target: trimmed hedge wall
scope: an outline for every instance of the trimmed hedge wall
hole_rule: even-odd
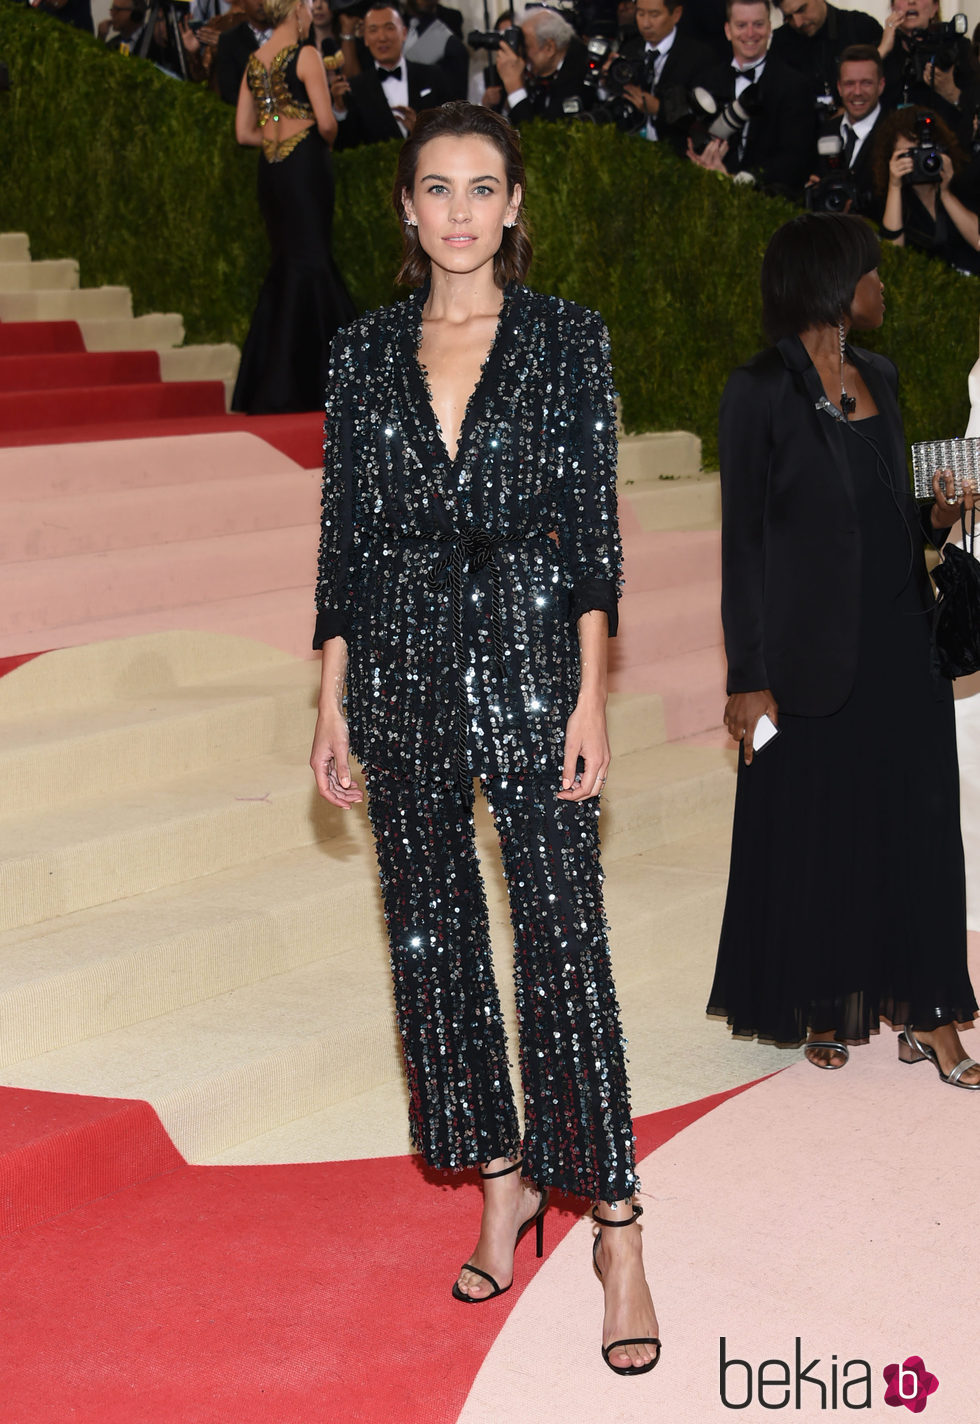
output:
[[[184,314],[188,341],[242,340],[268,258],[255,198],[256,151],[242,150],[234,141],[231,111],[207,91],[169,79],[145,62],[108,52],[96,40],[9,0],[0,0],[0,56],[10,68],[12,92],[0,96],[0,230],[26,230],[36,257],[76,256],[84,284],[127,283],[138,311],[179,310]],[[764,344],[759,322],[758,269],[770,233],[795,209],[677,160],[666,148],[586,124],[543,124],[523,131],[535,252],[532,284],[600,309],[609,325],[626,427],[631,430],[686,428],[703,437],[707,465],[715,460],[717,403],[728,369]],[[888,309],[884,330],[862,339],[898,361],[910,440],[963,431],[969,411],[965,377],[977,354],[980,280],[961,276],[917,254],[888,248],[881,263]],[[396,145],[384,144],[338,155],[335,251],[356,302],[363,309],[391,301],[401,238],[389,204]]]

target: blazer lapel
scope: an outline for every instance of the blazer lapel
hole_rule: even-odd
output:
[[[830,463],[839,472],[849,500],[853,505],[855,497],[853,478],[845,440],[844,423],[819,405],[827,399],[823,385],[804,345],[798,336],[784,337],[776,345],[798,389],[804,396],[811,411],[810,423],[826,447]]]

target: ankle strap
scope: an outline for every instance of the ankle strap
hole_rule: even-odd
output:
[[[492,1172],[487,1172],[480,1168],[479,1173],[482,1180],[493,1179],[505,1176],[519,1170],[523,1164],[523,1159],[517,1161],[512,1163],[505,1168]]]
[[[643,1215],[644,1209],[641,1205],[634,1203],[631,1217],[624,1220],[611,1220],[598,1215],[598,1207],[593,1207],[591,1213],[594,1221],[602,1226],[615,1227],[625,1227],[634,1223]]]

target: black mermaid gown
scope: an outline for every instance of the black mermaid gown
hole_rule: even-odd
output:
[[[331,153],[314,126],[277,144],[264,136],[275,128],[275,116],[313,118],[306,90],[295,70],[300,46],[280,50],[267,71],[254,54],[250,58],[246,76],[263,124],[264,141],[258,176],[258,197],[272,252],[272,262],[264,281],[244,346],[232,403],[233,410],[254,414],[317,410],[323,406],[331,340],[336,331],[355,317],[355,308],[333,259],[331,248],[334,190]]]
[[[746,767],[740,755],[728,896],[708,1013],[726,1016],[736,1036],[757,1036],[781,1044],[799,1044],[808,1032],[832,1031],[841,1042],[864,1043],[880,1019],[928,1030],[944,1023],[970,1021],[977,1007],[967,971],[964,861],[959,818],[959,786],[952,685],[931,672],[931,625],[910,570],[909,535],[877,451],[889,449],[882,416],[859,421],[848,442],[862,539],[859,662],[852,694],[837,714],[825,717],[779,716],[780,735]]]

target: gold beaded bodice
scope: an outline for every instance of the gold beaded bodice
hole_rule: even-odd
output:
[[[313,120],[315,116],[304,85],[295,68],[301,46],[286,46],[276,54],[267,68],[255,53],[249,57],[246,72],[248,86],[256,107],[258,124],[263,133],[262,149],[268,161],[282,161],[306,135],[308,130],[280,139],[278,129],[281,118]]]

